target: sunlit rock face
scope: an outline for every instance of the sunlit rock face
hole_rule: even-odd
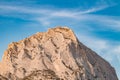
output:
[[[0,63],[0,80],[118,80],[114,68],[107,62],[98,55],[95,52],[88,48],[80,42],[79,42],[74,33],[72,30],[66,27],[57,27],[55,28],[50,29],[46,32],[43,32],[37,33],[33,35],[32,36],[18,42],[14,42],[10,44],[4,54],[1,62]]]

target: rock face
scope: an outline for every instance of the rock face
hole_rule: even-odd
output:
[[[9,45],[3,56],[2,60],[0,64],[0,80],[118,80],[114,68],[111,67],[111,65],[99,56],[93,51],[85,46],[81,43],[80,43],[74,34],[73,31],[68,28],[64,27],[65,28],[63,28],[59,27],[50,29],[46,32],[41,33],[37,33],[30,37],[25,39],[18,42],[14,42]]]

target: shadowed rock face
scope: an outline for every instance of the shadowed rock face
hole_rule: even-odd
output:
[[[118,80],[114,68],[111,67],[111,65],[99,56],[93,51],[85,46],[81,43],[80,43],[74,34],[71,29],[64,27],[65,28],[58,27],[50,29],[46,32],[41,33],[37,33],[28,38],[25,39],[18,42],[14,42],[9,45],[3,56],[2,60],[0,64],[0,80]]]

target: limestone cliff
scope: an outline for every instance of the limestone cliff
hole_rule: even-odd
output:
[[[37,33],[33,35],[32,36],[18,42],[14,42],[9,45],[3,56],[2,60],[0,64],[0,80],[118,80],[114,69],[108,62],[103,59],[93,51],[92,50],[88,48],[80,42],[78,40],[72,30],[66,27],[62,28],[60,27],[56,27],[58,28],[53,28],[48,30],[47,32]]]

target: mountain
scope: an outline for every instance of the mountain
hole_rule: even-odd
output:
[[[25,39],[18,42],[12,42],[8,47],[4,54],[1,62],[0,63],[0,80],[118,80],[114,68],[106,61],[98,55],[93,51],[81,43],[81,41],[80,43],[72,30],[66,27],[55,27],[57,28],[52,28],[50,29],[46,32],[40,32],[33,35]]]

